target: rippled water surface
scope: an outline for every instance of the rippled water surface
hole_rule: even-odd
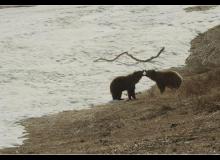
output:
[[[0,148],[22,144],[24,132],[24,128],[16,122],[25,118],[40,116],[67,110],[87,108],[95,104],[106,103],[112,99],[109,90],[109,84],[114,77],[128,74],[136,70],[157,68],[160,69],[184,65],[185,59],[189,54],[190,42],[197,34],[205,31],[209,28],[219,24],[220,20],[220,7],[211,10],[198,12],[186,12],[182,9],[189,6],[74,6],[56,6],[38,6],[25,8],[9,8],[0,10],[0,91]],[[120,58],[117,62],[112,63],[104,62],[95,63],[92,61],[100,57],[112,58],[121,53],[127,51],[137,57],[143,59],[148,58],[156,54],[165,45],[165,50],[160,57],[151,63],[134,65],[127,66],[121,63],[127,63],[132,64],[134,61],[125,56]],[[137,92],[148,88],[154,83],[146,78],[143,78],[137,85]]]

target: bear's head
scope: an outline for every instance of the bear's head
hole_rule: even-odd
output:
[[[141,71],[136,71],[132,74],[133,80],[135,83],[138,83],[139,81],[142,77],[143,75],[144,77],[144,72],[146,71],[143,70]]]
[[[149,79],[155,80],[156,76],[156,71],[154,70],[145,70],[145,76],[151,78]]]

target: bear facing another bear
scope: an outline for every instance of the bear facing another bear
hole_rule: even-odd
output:
[[[145,76],[146,76],[152,80],[156,82],[157,85],[160,90],[161,94],[162,93],[164,92],[166,87],[167,87],[171,89],[177,89],[179,88],[181,84],[183,79],[180,75],[180,74],[174,71],[161,71],[149,70],[145,70]]]
[[[131,98],[136,99],[135,92],[135,86],[143,76],[145,76],[156,82],[157,85],[160,90],[161,94],[162,93],[164,92],[166,87],[173,89],[178,89],[180,86],[182,82],[183,78],[177,72],[173,71],[164,71],[146,70],[141,70],[143,71],[139,71],[133,72],[133,73],[126,76],[121,76],[117,77],[111,82],[110,87],[110,91],[112,95],[113,100],[122,100],[121,97],[123,91],[127,90],[129,100],[131,100]]]
[[[126,76],[121,76],[117,77],[112,81],[110,85],[110,89],[112,96],[113,100],[122,100],[121,97],[123,91],[127,90],[128,94],[129,101],[131,98],[136,99],[135,92],[135,84],[139,82],[139,81],[142,77],[143,76],[145,71],[144,70],[142,71],[137,71],[133,73]]]

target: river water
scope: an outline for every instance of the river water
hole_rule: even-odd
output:
[[[25,132],[24,127],[15,122],[31,117],[38,117],[47,114],[55,113],[66,110],[82,109],[94,106],[95,104],[108,103],[111,99],[111,95],[109,91],[109,85],[114,77],[131,73],[136,70],[149,69],[162,69],[184,65],[185,59],[189,54],[190,42],[195,36],[220,23],[220,6],[207,11],[193,12],[185,12],[183,9],[189,6],[101,6],[67,6],[66,5],[41,6],[0,9],[0,111],[0,148],[16,146],[23,143]],[[128,57],[124,56],[120,57],[117,61],[112,63],[104,62],[92,62],[96,59],[101,57],[110,59],[123,52],[127,51],[137,57],[142,59],[146,59],[156,54],[164,45],[165,51],[156,59],[150,63],[133,65],[134,61]],[[145,77],[136,86],[138,92],[148,89],[154,83]],[[126,94],[122,96],[126,99]]]

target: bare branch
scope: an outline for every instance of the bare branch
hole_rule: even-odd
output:
[[[158,53],[156,56],[153,56],[145,60],[139,59],[128,53],[129,52],[124,52],[120,54],[113,59],[107,59],[101,58],[94,60],[94,62],[103,61],[103,60],[108,62],[112,62],[119,58],[121,56],[125,54],[131,58],[138,62],[148,62],[160,56],[160,54],[164,51],[165,47],[163,47]]]
[[[136,61],[141,62],[148,62],[160,56],[160,54],[164,51],[165,47],[163,47],[158,53],[156,56],[153,56],[145,60],[140,59],[136,58],[132,55],[128,53],[127,54],[127,55]]]
[[[127,54],[127,52],[124,52],[120,54],[113,59],[109,59],[111,60],[107,59],[101,58],[94,60],[94,62],[100,61],[105,60],[103,61],[113,62],[114,61],[124,54]]]

